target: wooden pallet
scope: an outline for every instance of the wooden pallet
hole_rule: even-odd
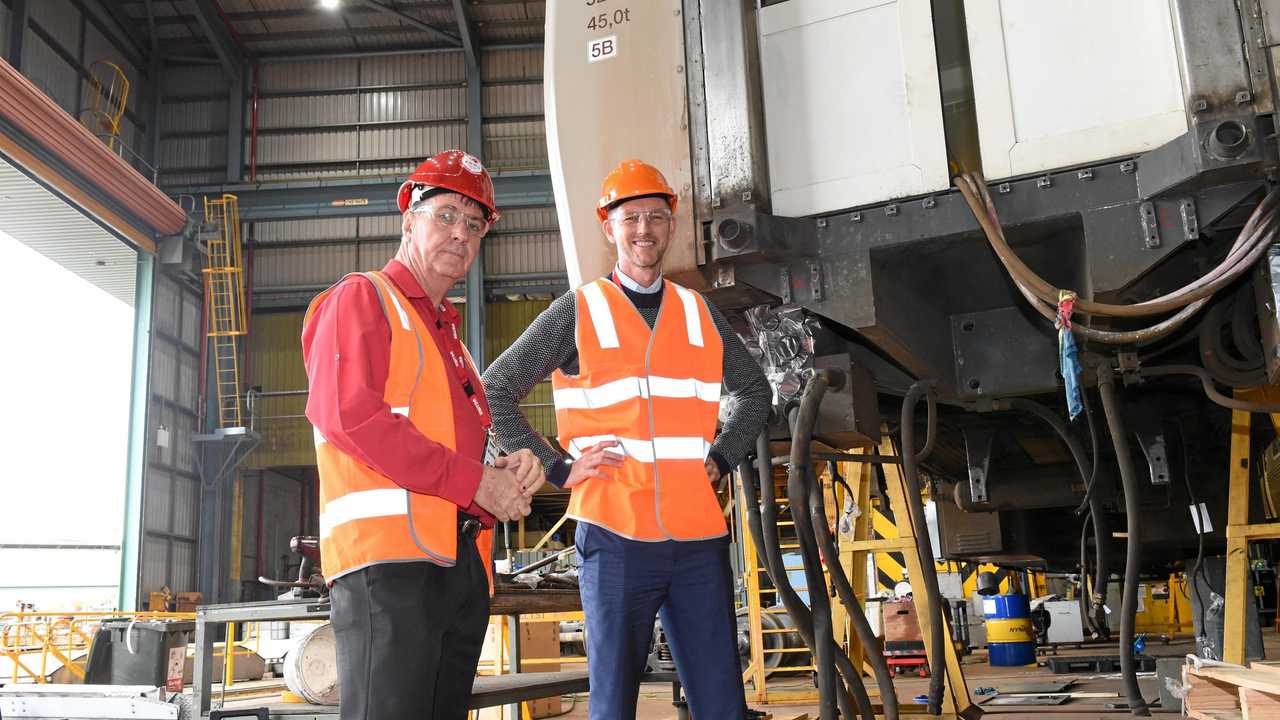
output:
[[[1199,667],[1189,664],[1184,667],[1183,679],[1188,691],[1182,703],[1187,716],[1204,720],[1280,720],[1280,666],[1263,663],[1255,663],[1248,668],[1234,665],[1207,665]]]

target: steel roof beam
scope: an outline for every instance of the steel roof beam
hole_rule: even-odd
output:
[[[403,23],[455,46],[462,46],[462,41],[459,37],[444,31],[430,24],[387,5],[371,0],[354,0],[362,5],[378,11],[390,17],[396,18]],[[367,29],[362,27],[362,31]]]
[[[205,35],[209,40],[227,76],[233,80],[242,76],[242,64],[239,48],[233,38],[230,29],[220,16],[214,0],[189,0],[195,9],[196,18]]]

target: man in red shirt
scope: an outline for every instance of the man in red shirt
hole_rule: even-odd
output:
[[[345,720],[464,719],[488,618],[490,557],[475,542],[481,528],[528,515],[531,496],[545,480],[541,464],[528,448],[500,458],[491,440],[489,412],[480,379],[458,335],[459,315],[444,294],[467,273],[490,226],[500,217],[494,204],[492,179],[474,156],[450,150],[425,161],[401,188],[398,199],[403,218],[401,246],[380,273],[351,274],[313,300],[302,334],[303,353],[310,384],[306,415],[315,427],[321,486],[320,520],[323,567],[331,586],[332,621],[337,641],[341,719]]]

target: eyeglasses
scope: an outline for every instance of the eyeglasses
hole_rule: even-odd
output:
[[[672,221],[672,212],[668,209],[662,208],[653,210],[640,212],[634,211],[614,214],[614,219],[629,227],[638,227],[643,218],[649,225],[658,226],[664,226]]]
[[[466,230],[473,236],[481,236],[487,231],[489,224],[485,221],[466,215],[459,209],[450,205],[434,207],[424,203],[409,208],[411,213],[424,215],[432,217],[438,226],[447,227],[455,226],[459,222],[465,222]]]

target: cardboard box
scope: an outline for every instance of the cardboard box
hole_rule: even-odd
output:
[[[559,621],[520,622],[521,672],[554,672],[562,669],[559,663],[528,662],[529,660],[559,658]],[[492,662],[495,658],[505,654],[505,648],[498,648],[501,641],[500,624],[505,623],[506,618],[495,618],[488,627],[481,657],[482,671],[486,661]],[[533,718],[546,718],[562,713],[561,698],[555,697],[529,701],[525,703]],[[515,720],[506,716],[505,707],[494,707],[478,710],[478,720]],[[490,669],[483,674],[493,674]]]
[[[202,594],[198,592],[177,592],[175,598],[175,612],[195,612],[197,605],[201,604],[202,600]]]

